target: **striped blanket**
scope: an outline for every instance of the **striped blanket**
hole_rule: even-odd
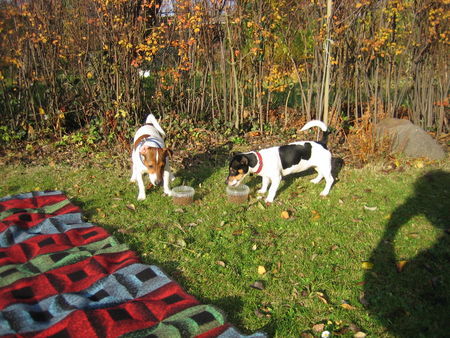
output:
[[[156,266],[142,264],[134,252],[125,245],[119,243],[102,228],[93,224],[83,222],[80,209],[71,203],[61,191],[28,193],[0,198],[0,337],[117,337],[245,337],[227,322],[222,312],[213,306],[201,304]],[[265,337],[260,332],[249,337]]]

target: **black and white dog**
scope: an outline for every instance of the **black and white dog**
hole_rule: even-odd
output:
[[[304,131],[314,127],[319,127],[324,133],[321,141],[317,142],[313,141],[303,141],[295,142],[285,145],[272,147],[256,151],[241,153],[234,155],[230,162],[229,169],[229,174],[226,180],[226,184],[233,186],[239,185],[247,174],[252,173],[256,175],[262,176],[262,186],[258,193],[265,194],[270,184],[270,186],[267,197],[265,201],[269,203],[273,202],[280,183],[283,176],[304,171],[310,168],[314,168],[317,172],[318,176],[310,181],[317,185],[324,177],[327,184],[319,196],[324,196],[328,195],[334,181],[333,177],[331,173],[332,167],[332,157],[330,152],[326,147],[327,136],[329,134],[327,126],[322,121],[316,120],[312,120],[305,125],[300,131]]]

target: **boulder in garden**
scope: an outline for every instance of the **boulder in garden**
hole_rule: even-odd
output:
[[[415,125],[408,120],[392,118],[388,118],[379,122],[375,127],[375,135],[377,140],[380,141],[384,138],[388,137],[391,142],[391,151],[394,153],[403,153],[407,156],[412,157],[424,157],[435,160],[439,160],[445,158],[446,155],[444,150],[435,139],[428,134],[420,127]]]

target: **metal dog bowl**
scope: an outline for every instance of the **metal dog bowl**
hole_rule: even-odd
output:
[[[226,189],[227,194],[229,202],[239,204],[247,202],[249,193],[250,190],[248,186],[244,184],[241,184],[237,186],[227,186]]]

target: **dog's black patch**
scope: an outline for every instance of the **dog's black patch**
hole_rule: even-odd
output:
[[[328,150],[327,145],[327,144],[320,141],[321,142],[317,142],[315,143],[321,146],[326,150]]]
[[[289,168],[297,164],[302,160],[309,160],[311,156],[311,151],[312,147],[310,143],[306,143],[303,145],[285,145],[279,147],[279,154],[283,170]]]
[[[258,160],[256,154],[252,153],[250,153],[245,155],[248,159],[248,163],[249,167],[254,167],[258,164]]]
[[[246,154],[238,154],[233,157],[230,163],[230,174],[232,174],[231,171],[233,171],[233,176],[237,174],[240,169],[245,173],[247,173],[249,169],[249,167],[253,167],[257,165],[258,161],[256,155],[253,153],[250,153]]]

